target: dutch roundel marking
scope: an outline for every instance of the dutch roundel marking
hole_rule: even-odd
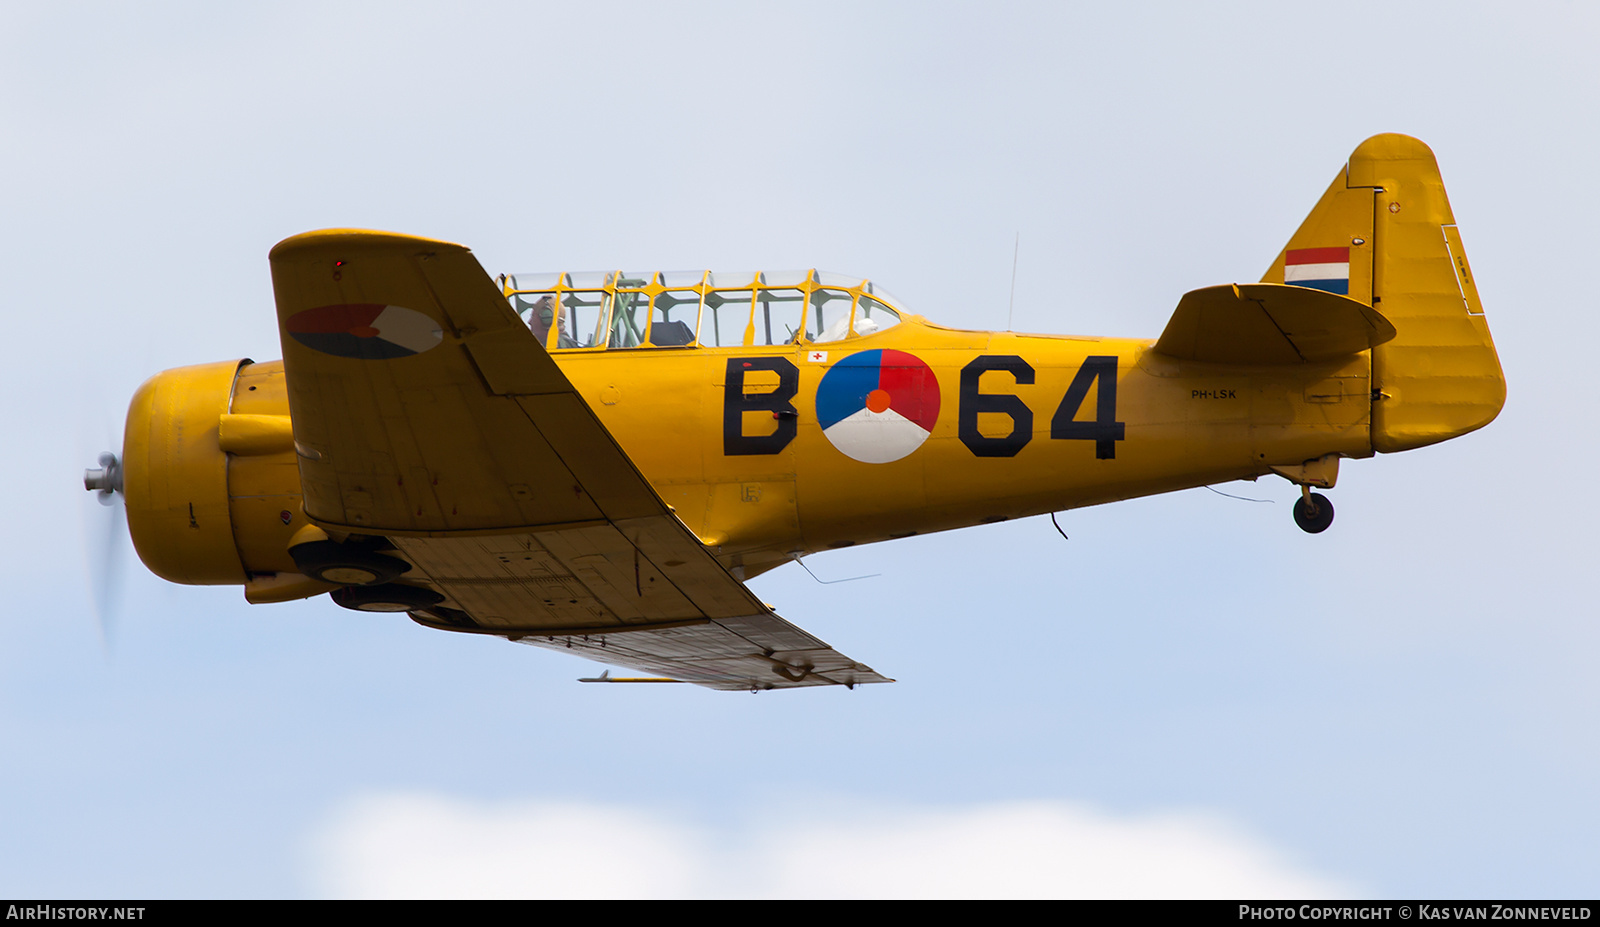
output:
[[[376,304],[339,304],[319,307],[296,313],[287,320],[286,327],[290,335],[302,345],[329,355],[368,360],[385,360],[415,355],[433,348],[442,341],[442,331],[439,324],[423,313],[399,306]]]
[[[939,415],[940,393],[934,372],[919,358],[901,351],[882,349],[853,353],[834,364],[823,377],[816,392],[816,408],[819,425],[833,446],[850,458],[865,463],[888,463],[908,456],[926,441]]]

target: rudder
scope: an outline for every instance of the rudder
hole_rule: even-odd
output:
[[[1335,291],[1371,305],[1395,326],[1398,337],[1372,349],[1372,443],[1374,451],[1391,452],[1424,446],[1464,434],[1490,423],[1504,404],[1505,382],[1433,152],[1424,144],[1408,136],[1386,133],[1363,142],[1261,280]]]

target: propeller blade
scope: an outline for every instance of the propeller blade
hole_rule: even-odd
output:
[[[108,451],[98,455],[98,467],[84,470],[84,486],[107,511],[96,515],[86,513],[85,557],[98,630],[103,646],[109,651],[116,614],[122,599],[121,582],[125,557],[126,517],[122,492],[122,469],[116,454]]]

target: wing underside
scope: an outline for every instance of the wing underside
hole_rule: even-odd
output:
[[[447,605],[412,613],[417,622],[440,629],[494,634],[527,644],[571,652],[604,663],[653,672],[716,689],[745,690],[890,681],[776,615],[714,561],[691,568],[685,561],[704,552],[673,519],[634,519],[622,524],[569,526],[531,533],[452,538],[393,538],[394,543],[429,585],[447,596]]]
[[[274,247],[271,262],[306,515],[335,536],[381,537],[413,566],[400,582],[431,588],[445,600],[412,614],[429,627],[496,635],[721,689],[756,689],[890,681],[778,617],[723,567],[666,505],[538,342],[507,305],[471,253],[460,245],[377,232],[338,230],[296,236]]]

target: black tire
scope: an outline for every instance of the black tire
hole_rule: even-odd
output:
[[[1296,501],[1293,507],[1293,517],[1296,524],[1305,532],[1315,534],[1326,530],[1334,520],[1334,508],[1329,500],[1320,494],[1312,493],[1308,495],[1311,505],[1308,506],[1306,496]]]
[[[445,599],[441,594],[423,587],[400,584],[383,584],[372,586],[350,586],[334,591],[331,596],[336,604],[349,609],[371,612],[403,612],[435,606]]]
[[[410,565],[403,560],[347,544],[342,544],[330,540],[310,542],[291,548],[289,552],[301,573],[322,581],[344,586],[366,586],[387,583],[411,569]]]

